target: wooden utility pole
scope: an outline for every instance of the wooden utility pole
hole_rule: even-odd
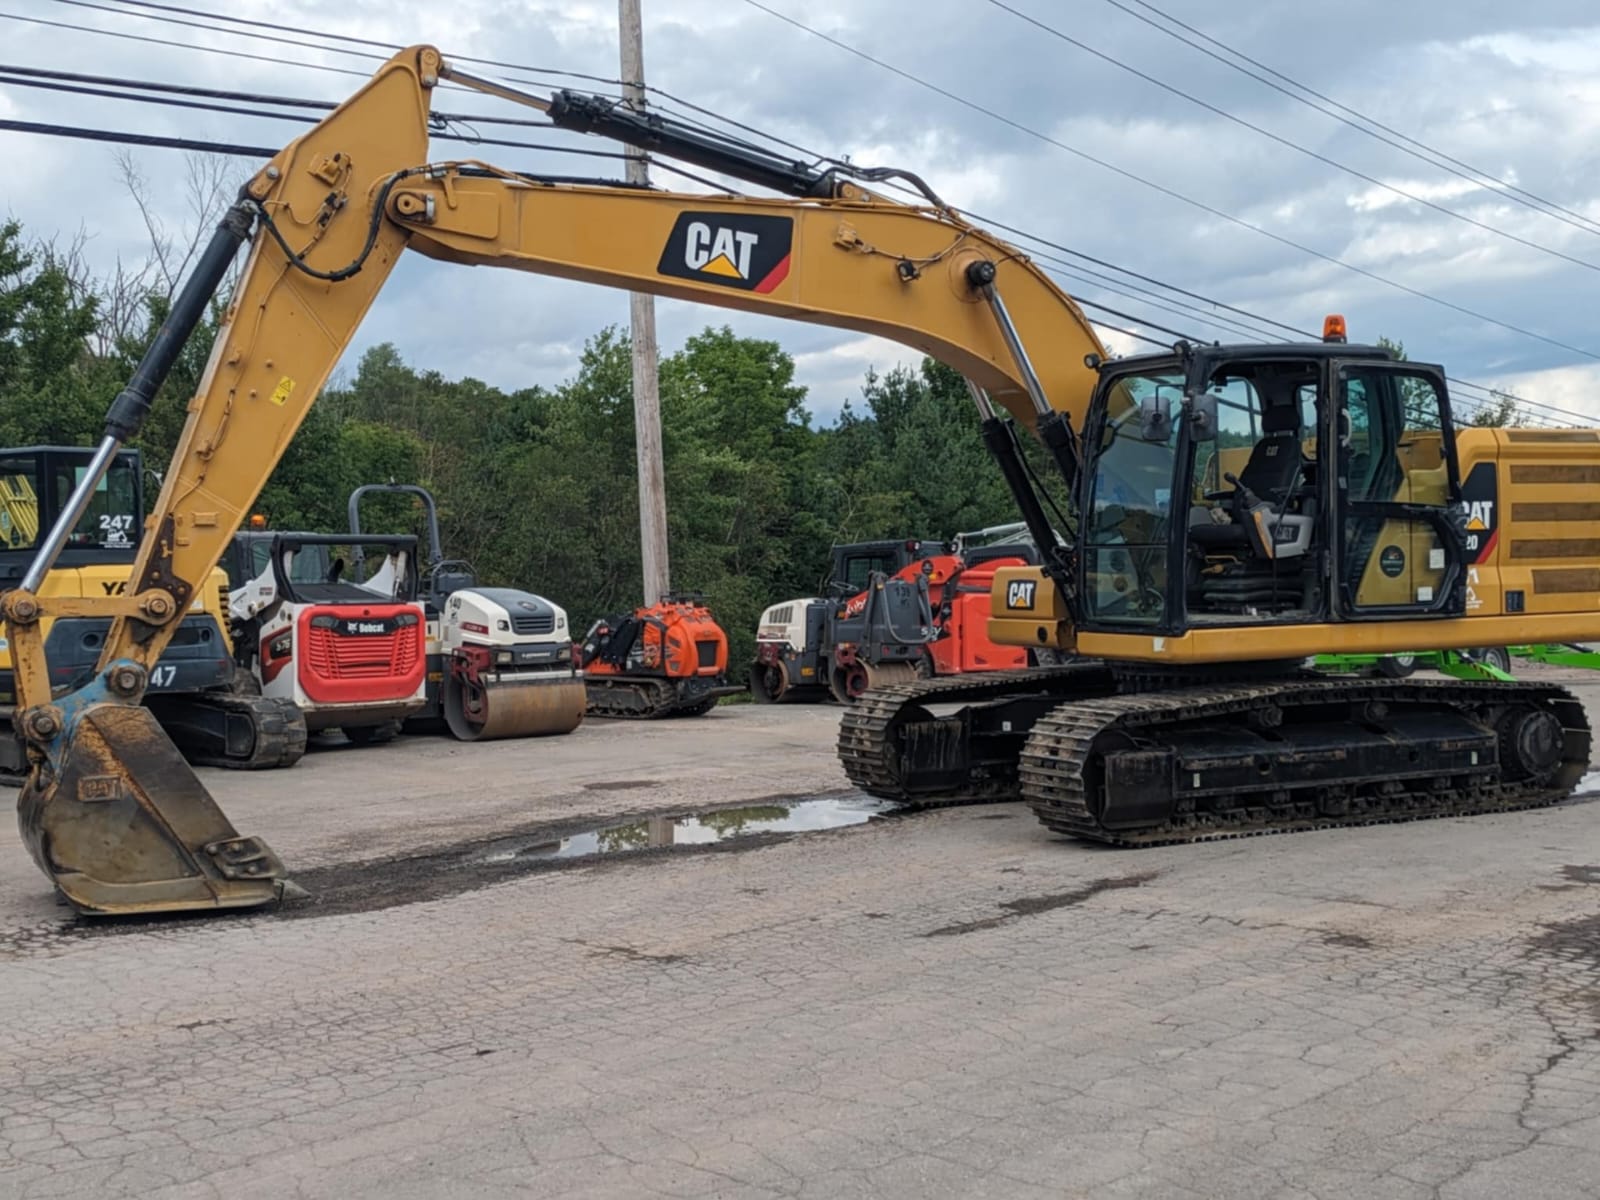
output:
[[[635,417],[644,604],[654,605],[671,589],[658,380],[658,354],[653,296],[632,292],[630,305],[634,412]],[[619,0],[620,59],[623,101],[632,109],[643,112],[646,102],[644,79],[640,0]],[[647,162],[643,148],[627,147],[626,178],[631,183],[648,184]]]

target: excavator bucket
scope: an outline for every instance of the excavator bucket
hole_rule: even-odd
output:
[[[279,901],[288,885],[282,863],[260,839],[240,836],[146,707],[102,702],[86,708],[74,723],[58,768],[48,761],[35,766],[19,796],[18,815],[22,837],[35,861],[79,913],[98,915],[126,915],[257,907]]]
[[[585,684],[581,678],[552,682],[543,680],[491,682],[482,687],[462,684],[454,678],[447,678],[444,705],[445,720],[455,738],[468,741],[564,734],[573,731],[583,719],[587,702]]]

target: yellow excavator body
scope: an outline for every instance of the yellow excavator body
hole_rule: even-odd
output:
[[[1350,510],[1368,531],[1352,551],[1338,521],[1299,510],[1299,476],[1265,497],[1244,484],[1220,494],[1196,478],[1193,506],[1227,550],[1206,556],[1195,594],[1211,606],[1197,621],[1185,617],[1181,580],[1166,578],[1188,549],[1170,465],[1208,445],[1225,474],[1213,382],[1232,349],[1181,344],[1148,371],[1109,358],[1079,306],[1021,252],[970,224],[909,172],[806,166],[569,91],[544,100],[451,67],[432,46],[399,52],[363,88],[256,171],[205,250],[150,351],[108,413],[102,458],[138,431],[153,396],[243,244],[251,246],[123,596],[69,598],[43,594],[40,584],[60,542],[52,529],[30,574],[0,600],[16,663],[19,721],[33,768],[20,800],[20,825],[36,862],[81,912],[161,911],[270,904],[288,885],[284,866],[259,839],[239,836],[138,703],[158,658],[406,248],[452,263],[510,268],[885,336],[941,360],[966,377],[989,445],[1045,558],[1046,571],[998,574],[994,638],[1106,657],[1105,663],[959,680],[920,681],[868,693],[843,722],[839,751],[852,778],[877,794],[915,800],[1015,794],[1019,784],[1053,829],[1135,845],[1189,837],[1256,817],[1216,807],[1256,786],[1266,828],[1516,807],[1562,795],[1589,743],[1580,705],[1551,691],[1509,704],[1493,687],[1440,699],[1439,732],[1415,714],[1431,700],[1414,693],[1332,698],[1331,687],[1284,680],[1261,692],[1127,698],[1116,693],[1118,669],[1173,660],[1212,668],[1348,648],[1402,650],[1485,641],[1514,625],[1532,636],[1600,637],[1585,537],[1515,533],[1564,523],[1570,512],[1536,509],[1510,517],[1501,556],[1465,566],[1444,506],[1459,490],[1455,444],[1399,420],[1395,388],[1437,400],[1433,429],[1450,428],[1441,370],[1391,362],[1377,347],[1241,347],[1236,355],[1269,393],[1285,365],[1304,373],[1324,444],[1344,456],[1378,427],[1345,427],[1345,393],[1364,385],[1367,420],[1390,422],[1381,451],[1366,454],[1371,485]],[[476,161],[428,160],[429,100],[442,79],[538,108],[563,128],[613,137],[783,193],[777,198],[672,193],[527,177]],[[1147,747],[1131,729],[1145,707],[1210,721],[1189,743],[1214,745],[1217,730],[1302,731],[1302,714],[1356,711],[1377,722],[1392,702],[1405,709],[1409,739],[1380,736],[1308,757],[1288,735],[1223,767],[1250,771],[1212,784],[1213,759],[1180,801],[1159,792],[1188,777],[1192,745]],[[1289,612],[1278,570],[1281,531],[1314,527],[1349,551],[1344,576],[1377,562],[1382,578],[1340,578],[1345,621]],[[115,617],[94,681],[62,697],[51,694],[41,623],[53,614]],[[1013,426],[1034,432],[1082,506],[1081,530],[1052,530]],[[1512,507],[1549,446],[1511,433],[1464,437],[1463,458],[1505,469]],[[1320,786],[1342,753],[1405,773],[1405,747],[1450,747],[1450,765],[1369,796],[1367,777]],[[1135,485],[1163,454],[1169,481],[1140,507],[1102,502],[1096,469],[1119,456]],[[1295,416],[1251,450],[1268,449],[1282,466],[1301,461]],[[985,701],[969,718],[931,715],[947,684]],[[893,202],[866,186],[890,178],[921,192],[926,203]],[[1559,466],[1589,471],[1599,449],[1573,440]],[[1461,603],[1468,568],[1484,589],[1470,614]],[[1533,507],[1572,503],[1554,492],[1527,494]],[[1106,717],[1106,739],[1081,726],[1094,712]],[[1347,504],[1324,474],[1321,493]],[[1257,611],[1254,588],[1276,607]]]
[[[1455,437],[1462,482],[1467,556],[1465,605],[1461,617],[1375,623],[1291,623],[1253,627],[1246,638],[1235,628],[1193,628],[1178,634],[1085,631],[1076,627],[1056,582],[1037,566],[999,568],[992,586],[989,634],[994,641],[1117,661],[1197,664],[1302,659],[1325,653],[1378,654],[1589,641],[1600,631],[1600,502],[1592,498],[1600,480],[1600,430],[1466,428]],[[1399,569],[1385,570],[1380,555],[1370,558],[1357,584],[1356,599],[1361,605],[1394,605],[1441,584],[1445,572],[1432,529],[1396,520],[1379,530],[1378,543],[1401,548]],[[1404,502],[1442,493],[1438,436],[1401,448]],[[1114,590],[1134,587],[1132,575],[1124,572],[1109,582]]]

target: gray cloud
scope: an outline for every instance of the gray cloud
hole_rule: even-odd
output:
[[[648,74],[659,87],[811,147],[918,170],[953,202],[1137,270],[1313,330],[1327,310],[1345,311],[1356,337],[1399,337],[1415,357],[1445,361],[1457,377],[1516,388],[1533,399],[1600,414],[1600,364],[1349,273],[1154,192],[884,72],[734,0],[645,0]],[[1158,90],[977,0],[769,0],[773,7],[1074,146],[1281,235],[1460,305],[1595,352],[1596,273],[1514,244],[1373,188]],[[1600,108],[1600,19],[1586,0],[1549,0],[1512,7],[1496,0],[1351,0],[1336,6],[1167,0],[1161,5],[1218,38],[1418,137],[1599,220],[1594,171]],[[568,283],[410,261],[375,307],[354,349],[389,339],[413,362],[515,388],[571,375],[584,337],[627,316],[624,296]],[[1285,99],[1097,0],[1015,0],[1016,5],[1163,80],[1368,174],[1580,259],[1600,261],[1600,237],[1528,211],[1492,189],[1473,188]],[[247,0],[228,14],[403,42],[434,39],[447,50],[611,77],[616,73],[614,7],[608,2],[530,5],[519,0],[458,0],[401,13],[377,0]],[[301,68],[302,61],[367,71],[369,62],[30,0],[24,14],[283,58],[281,66],[4,22],[8,61],[336,99],[356,87],[356,78]],[[116,182],[113,155],[103,147],[0,133],[12,169],[0,203],[38,234],[85,232],[97,263],[142,254],[143,226]],[[779,340],[795,354],[815,410],[829,416],[871,365],[883,369],[913,354],[840,332],[663,303],[662,340],[669,348],[708,322]],[[139,108],[0,86],[0,114],[273,145],[294,134],[286,122]],[[181,156],[154,150],[134,153],[164,220],[184,224]],[[516,168],[615,173],[613,164],[507,150],[495,157]],[[1149,319],[1207,336],[1233,336],[1199,320],[1150,311]],[[1145,306],[1070,280],[1069,288],[1123,309]],[[452,95],[448,106],[485,112],[494,102]]]

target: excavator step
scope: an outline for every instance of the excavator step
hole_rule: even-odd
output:
[[[1592,735],[1581,703],[1565,689],[1548,684],[1366,680],[1294,679],[1269,684],[1190,688],[1091,698],[1058,706],[1036,721],[1019,762],[1022,795],[1048,829],[1084,840],[1133,847],[1377,823],[1511,811],[1557,803],[1571,792],[1588,768]]]

